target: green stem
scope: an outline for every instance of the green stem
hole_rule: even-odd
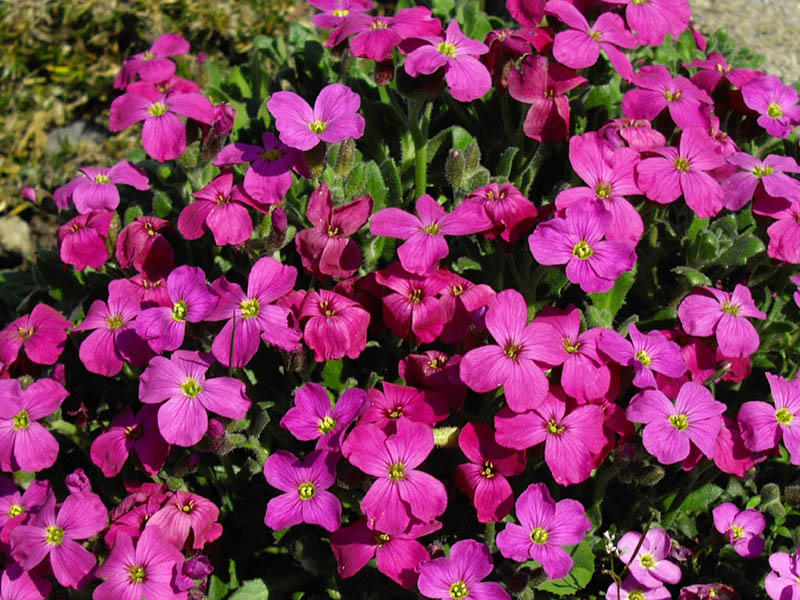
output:
[[[428,162],[427,149],[429,124],[432,106],[424,96],[410,99],[408,107],[408,124],[415,150],[414,164],[415,168],[415,197],[420,197],[426,193],[427,183],[427,166]]]

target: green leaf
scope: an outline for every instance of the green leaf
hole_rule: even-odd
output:
[[[342,360],[327,360],[322,370],[322,377],[326,388],[330,390],[338,392],[344,390],[344,385],[341,380],[343,369],[343,364]]]
[[[402,199],[402,187],[399,170],[393,158],[388,158],[381,163],[380,168],[386,187],[386,193],[385,204],[390,207],[396,207],[401,205]]]
[[[459,126],[454,126],[451,128],[452,140],[452,147],[462,152],[464,152],[469,145],[476,141],[475,140],[474,136],[465,129]]]
[[[582,589],[591,581],[594,570],[594,554],[589,543],[585,541],[576,546],[565,548],[572,557],[574,562],[573,568],[564,578],[555,580],[549,580],[540,585],[535,589],[547,591],[560,596],[570,594],[574,594]]]
[[[362,194],[366,177],[366,166],[362,161],[361,163],[356,164],[348,176],[345,183],[344,188],[345,196],[348,198]]]
[[[480,3],[476,0],[470,0],[469,2],[462,4],[459,8],[464,10],[459,10],[464,26],[463,31],[465,35],[474,39],[483,40],[492,28],[485,13],[480,10]]]
[[[238,590],[231,595],[229,600],[267,600],[269,596],[269,591],[263,580],[259,579],[245,581]]]
[[[698,270],[687,266],[680,266],[672,269],[673,272],[683,277],[693,286],[703,285],[704,286],[709,286],[713,285],[711,279]]]
[[[30,273],[22,270],[14,269],[16,270],[0,270],[0,289],[2,289],[2,297],[0,297],[0,301],[10,306],[16,307],[35,287],[35,281]]]
[[[507,179],[510,177],[513,161],[520,149],[515,146],[510,146],[502,153],[496,170],[496,174]]]
[[[154,194],[152,205],[154,214],[160,218],[167,218],[172,210],[172,201],[166,192],[159,190]]]
[[[708,483],[702,487],[690,493],[683,502],[680,507],[680,512],[692,514],[702,512],[706,512],[711,505],[721,496],[724,490],[720,487],[712,483]]]
[[[587,94],[584,104],[586,109],[597,107],[605,107],[608,111],[610,116],[617,113],[622,99],[622,93],[620,90],[620,82],[621,80],[619,76],[615,76],[608,84],[596,86]]]
[[[237,66],[231,70],[228,79],[228,83],[229,83],[237,88],[239,92],[239,97],[245,99],[251,99],[253,96],[251,86],[243,74],[240,67]]]
[[[603,318],[607,319],[607,322],[593,325],[610,328],[612,326],[614,318],[625,302],[626,295],[631,288],[635,280],[635,270],[623,273],[617,279],[612,289],[607,292],[601,293],[590,293],[589,295],[595,308],[599,311]]]
[[[211,576],[207,595],[209,600],[223,600],[228,594],[229,590],[228,585],[224,582],[216,575]]]
[[[369,161],[366,166],[366,192],[373,198],[373,211],[379,210],[385,207],[387,196],[387,189],[380,169],[374,161]]]
[[[432,12],[437,18],[449,20],[452,11],[455,5],[454,0],[432,0]]]
[[[468,270],[473,270],[480,271],[482,267],[478,262],[465,256],[461,256],[451,265],[454,272],[458,274],[462,274]]]
[[[761,240],[753,235],[744,235],[736,238],[731,246],[724,252],[720,255],[718,260],[719,264],[726,266],[746,265],[749,259],[765,250],[765,246]]]
[[[134,219],[138,217],[143,216],[143,211],[141,207],[137,205],[130,205],[126,210],[124,214],[123,220],[124,226],[129,225]]]

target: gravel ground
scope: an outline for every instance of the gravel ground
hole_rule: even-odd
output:
[[[690,0],[693,13],[693,21],[703,34],[709,34],[720,28],[724,28],[739,45],[766,56],[761,68],[767,73],[779,75],[787,84],[800,80],[800,0]]]

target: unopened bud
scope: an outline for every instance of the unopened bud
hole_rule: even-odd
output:
[[[305,151],[305,157],[306,163],[311,173],[315,177],[320,176],[323,170],[326,151],[326,146],[325,142],[321,142],[312,149]]]
[[[347,177],[351,172],[353,165],[356,144],[354,138],[347,138],[339,144],[339,149],[334,168],[335,173],[341,177]]]
[[[635,479],[637,484],[648,487],[656,486],[663,478],[665,473],[663,468],[657,464],[652,466],[644,467],[637,473]]]
[[[772,500],[779,499],[780,495],[780,489],[778,485],[774,483],[767,483],[762,487],[761,492],[761,497],[763,502],[767,502]]]
[[[790,486],[787,486],[784,492],[784,497],[786,504],[795,507],[800,506],[800,486],[794,485]]]
[[[375,82],[378,86],[387,85],[394,79],[395,67],[392,58],[384,61],[375,62],[374,77]]]
[[[465,155],[466,163],[465,167],[467,172],[471,172],[477,169],[480,163],[481,155],[480,148],[476,142],[472,142],[465,150],[464,155]]]
[[[453,149],[448,156],[445,166],[445,173],[448,183],[454,188],[459,188],[462,182],[465,169],[466,161],[465,157],[460,151]]]
[[[23,375],[18,378],[18,382],[23,390],[30,386],[34,381],[33,377],[29,375]]]

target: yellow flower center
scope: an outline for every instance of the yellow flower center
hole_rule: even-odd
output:
[[[185,300],[179,300],[178,302],[174,303],[172,311],[172,318],[176,321],[185,321],[187,312],[187,306]]]
[[[387,23],[379,19],[377,19],[371,24],[371,28],[372,30],[381,29],[387,29],[388,27]]]
[[[100,173],[98,173],[95,177],[94,179],[94,183],[105,184],[111,183],[110,182],[110,180],[108,176],[104,174]]]
[[[277,160],[283,157],[283,153],[275,147],[270,149],[266,150],[259,155],[260,158],[264,160],[269,162]]]
[[[481,476],[485,478],[490,479],[494,477],[495,473],[495,468],[493,462],[487,460],[483,463],[483,467],[481,471]]]
[[[772,166],[762,165],[758,165],[753,169],[752,174],[758,178],[762,178],[762,177],[770,175],[774,172],[774,168]]]
[[[509,341],[504,348],[503,353],[509,358],[515,361],[522,350],[522,346],[512,341]]]
[[[563,342],[563,346],[566,352],[570,354],[574,354],[578,352],[581,346],[580,342],[574,342],[568,338],[564,338]]]
[[[151,115],[155,117],[162,116],[168,112],[168,107],[164,104],[160,102],[155,102],[149,107],[148,111]]]
[[[252,298],[242,301],[240,304],[240,310],[244,319],[251,318],[258,316],[260,311],[260,304],[257,298]]]
[[[688,172],[690,168],[690,163],[688,159],[679,155],[674,161],[675,168],[681,172]]]
[[[439,52],[447,56],[452,57],[456,57],[456,49],[455,45],[449,42],[440,42],[437,48]]]
[[[628,592],[628,600],[646,600],[646,597],[642,591],[638,589],[635,589]]]
[[[423,233],[430,235],[436,235],[440,233],[441,229],[438,224],[434,222],[426,226],[422,229]]]
[[[681,95],[680,90],[673,91],[669,90],[665,90],[663,94],[665,98],[668,102],[672,102],[680,99]]]
[[[566,428],[564,426],[558,425],[555,419],[550,419],[547,424],[547,429],[550,434],[560,435],[564,432]]]
[[[767,113],[769,117],[774,118],[780,118],[783,116],[783,112],[782,107],[778,104],[773,102],[768,105],[767,109]]]
[[[56,546],[60,546],[63,541],[65,530],[62,528],[54,525],[46,526],[46,532],[45,539],[46,543]]]
[[[451,293],[456,297],[462,295],[465,290],[462,284],[455,284],[451,286]]]
[[[329,300],[323,300],[319,305],[320,312],[327,317],[335,316],[335,312]]]
[[[203,391],[203,388],[194,378],[190,377],[181,385],[181,389],[184,394],[185,395],[190,398],[194,398],[198,395]]]
[[[338,226],[333,225],[329,225],[326,230],[326,234],[330,237],[337,237],[339,233],[340,230]]]
[[[787,425],[791,424],[794,418],[794,414],[786,408],[782,408],[776,411],[776,418],[777,422],[781,425]]]
[[[736,304],[729,301],[724,301],[722,305],[722,311],[733,316],[737,316],[740,311],[740,305]]]
[[[646,367],[650,365],[652,361],[652,359],[646,351],[647,350],[641,350],[635,354],[635,358]]]
[[[333,16],[338,17],[345,17],[349,15],[349,10],[345,9],[334,9],[332,12]]]
[[[420,288],[412,289],[410,295],[408,299],[411,304],[419,304],[422,300],[423,294],[423,290]]]
[[[109,329],[113,331],[119,329],[124,325],[123,320],[121,315],[114,315],[107,317],[106,322]]]
[[[397,462],[389,466],[389,478],[393,481],[405,480],[406,476],[403,463],[401,462]]]
[[[11,504],[9,507],[8,514],[9,518],[14,518],[21,515],[25,512],[25,507],[19,504]]]
[[[146,571],[143,565],[133,565],[128,567],[129,579],[129,583],[143,583],[146,578]]]
[[[595,191],[597,196],[602,199],[609,199],[611,192],[611,185],[607,183],[601,182],[596,185]]]
[[[644,553],[640,558],[640,563],[642,567],[646,569],[650,569],[654,567],[656,562],[652,554]]]
[[[305,482],[298,485],[298,490],[299,496],[301,500],[308,500],[314,497],[316,492],[314,484],[311,482]]]
[[[449,593],[450,597],[454,600],[461,600],[466,597],[469,593],[466,585],[464,581],[460,580],[452,584],[449,589]]]
[[[29,415],[27,410],[23,408],[18,414],[13,417],[13,426],[14,430],[24,430],[28,428],[30,424]]]
[[[33,336],[34,332],[34,327],[19,327],[17,331],[18,336],[23,340],[29,339]]]
[[[392,411],[387,413],[387,416],[390,418],[396,419],[402,416],[403,416],[403,407],[399,405],[392,410]]]
[[[730,530],[733,534],[733,539],[736,540],[741,539],[745,534],[743,528],[737,525],[732,525],[730,529]]]
[[[580,240],[573,248],[573,255],[577,257],[582,260],[586,260],[592,256],[594,252],[592,248],[588,244],[585,240]]]
[[[689,422],[687,416],[682,413],[681,414],[673,415],[668,418],[670,422],[674,428],[680,431],[686,430],[689,426]]]
[[[548,532],[544,529],[540,527],[537,527],[532,530],[530,537],[531,541],[539,545],[544,545],[547,541],[549,536]]]
[[[319,134],[325,131],[327,126],[325,122],[320,120],[315,120],[309,123],[309,128],[314,134]]]
[[[380,547],[389,542],[391,538],[390,534],[381,533],[374,536],[374,541],[377,546]]]
[[[321,421],[318,427],[319,431],[324,435],[330,433],[335,427],[337,423],[335,419],[330,416],[325,416]]]

